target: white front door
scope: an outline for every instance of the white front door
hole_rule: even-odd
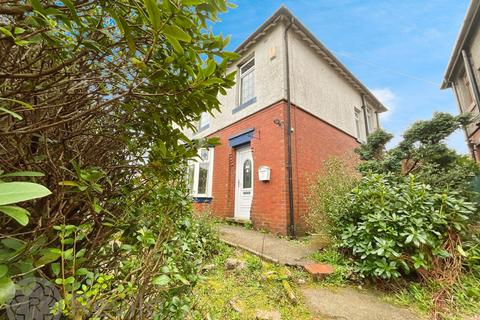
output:
[[[253,184],[254,180],[253,167],[253,160],[251,148],[250,146],[242,148],[236,150],[236,166],[235,211],[234,218],[241,220],[250,220],[250,213],[253,196]]]

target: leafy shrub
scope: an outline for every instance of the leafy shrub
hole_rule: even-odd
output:
[[[348,157],[342,158],[333,157],[324,161],[321,171],[316,176],[314,181],[310,184],[309,191],[307,198],[308,210],[306,221],[313,231],[325,237],[329,237],[333,230],[344,205],[345,196],[351,191],[358,179],[358,175],[353,168],[352,161],[354,160]]]
[[[0,286],[9,285],[4,279],[19,281],[26,277],[36,276],[55,282],[64,299],[59,306],[65,317],[78,319],[119,318],[123,319],[180,318],[188,306],[188,296],[197,279],[198,267],[213,246],[211,230],[193,220],[183,174],[187,160],[197,155],[197,148],[209,141],[190,141],[184,131],[193,130],[202,113],[220,109],[217,97],[234,85],[235,73],[226,74],[229,62],[239,56],[224,50],[229,40],[206,30],[230,4],[226,0],[186,1],[127,0],[123,1],[31,1],[2,3],[0,46],[4,55],[0,61],[0,169],[9,171],[32,170],[46,173],[34,181],[51,190],[51,195],[21,204],[28,213],[14,206],[0,208],[1,239],[0,246]],[[3,304],[0,308],[0,318],[4,318]]]
[[[432,268],[459,252],[451,252],[446,245],[449,240],[465,233],[475,214],[475,207],[466,201],[454,191],[436,192],[429,186],[416,181],[413,175],[405,178],[401,178],[391,175],[367,174],[353,190],[336,222],[340,247],[346,249],[357,260],[355,264],[357,273],[365,277],[377,277],[385,279],[400,277],[411,272],[421,272]],[[453,251],[462,250],[460,243],[456,241],[457,246]]]

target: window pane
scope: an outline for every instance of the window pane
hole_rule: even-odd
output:
[[[355,121],[357,134],[357,138],[361,138],[360,121],[359,116],[359,112],[357,111],[355,111]]]
[[[248,159],[244,162],[243,167],[243,188],[251,188],[252,184],[252,168],[251,161]]]
[[[189,165],[188,172],[188,188],[190,191],[190,193],[193,193],[194,179],[195,168],[194,165]]]
[[[372,113],[369,109],[367,112],[367,118],[368,132],[371,133],[373,129],[372,117]]]
[[[254,73],[253,71],[242,77],[241,82],[241,103],[243,103],[247,102],[253,98],[254,98]]]
[[[255,63],[254,59],[251,60],[241,67],[241,73],[242,75],[252,68],[253,67]]]
[[[205,194],[208,192],[207,191],[208,169],[209,165],[208,163],[203,163],[199,164],[199,175],[198,180],[197,193],[200,194]]]
[[[199,129],[203,128],[208,125],[209,125],[209,116],[207,112],[203,112],[201,115],[199,122]]]
[[[202,160],[203,161],[208,161],[208,157],[209,153],[208,149],[201,149],[200,152],[200,157]]]

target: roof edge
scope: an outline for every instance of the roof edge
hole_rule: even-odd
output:
[[[458,35],[453,49],[441,84],[440,89],[445,89],[451,86],[450,82],[452,74],[465,43],[472,29],[472,26],[477,17],[479,13],[480,5],[480,1],[476,0],[472,0],[467,10],[467,12],[463,21],[462,26]]]
[[[235,53],[240,53],[248,48],[251,43],[255,41],[263,33],[268,32],[269,27],[277,22],[281,17],[285,17],[290,20],[293,20],[293,24],[305,34],[328,58],[344,72],[348,80],[354,82],[367,97],[367,99],[371,101],[379,112],[384,112],[388,110],[368,88],[358,79],[346,67],[316,36],[296,17],[293,14],[288,8],[282,5],[263,23],[246,39],[235,49]]]

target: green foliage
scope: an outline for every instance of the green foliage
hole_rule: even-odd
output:
[[[391,175],[369,174],[362,178],[361,182],[352,191],[351,195],[347,199],[343,213],[337,221],[339,246],[346,249],[357,260],[355,264],[357,273],[365,277],[376,277],[386,279],[394,278],[424,269],[428,270],[434,263],[450,257],[455,253],[447,250],[444,245],[452,234],[465,234],[475,215],[475,208],[472,204],[467,202],[455,191],[451,191],[442,193],[433,191],[430,186],[417,182],[414,176],[401,178]]]
[[[260,258],[256,256],[252,255],[250,256],[248,256],[246,260],[246,264],[248,269],[253,272],[253,271],[257,271],[262,269],[262,262]]]
[[[370,134],[367,138],[367,143],[363,144],[355,150],[359,155],[361,160],[380,160],[384,153],[385,146],[393,137],[393,135],[381,129],[377,129],[377,130]]]
[[[194,290],[193,309],[190,315],[190,319],[225,319],[240,320],[255,319],[257,310],[279,310],[282,319],[290,319],[303,320],[312,319],[312,315],[305,304],[295,282],[296,279],[308,279],[306,274],[297,269],[273,264],[263,261],[258,262],[259,258],[248,253],[228,247],[223,245],[218,255],[213,256],[209,263],[215,267],[205,273],[203,278]],[[225,268],[225,263],[228,258],[232,258],[240,260],[255,267],[232,271]],[[292,303],[282,283],[284,280],[288,282],[298,300],[297,304]],[[232,304],[241,309],[241,313],[234,310]]]
[[[355,276],[353,272],[353,265],[351,261],[337,250],[337,249],[333,247],[329,247],[321,251],[314,253],[312,257],[315,261],[328,264],[332,266],[334,270],[333,274],[329,275],[329,276],[322,280],[321,284],[329,286],[345,286],[350,280],[354,280]]]
[[[445,139],[456,130],[470,122],[470,116],[465,114],[455,116],[445,113],[435,113],[431,120],[416,121],[411,127],[404,132],[403,139],[398,146],[384,153],[383,150],[384,146],[393,136],[381,130],[377,130],[368,137],[367,142],[356,150],[364,162],[360,164],[359,170],[364,173],[372,172],[381,173],[392,173],[406,175],[414,173],[418,180],[439,189],[454,189],[459,191],[470,200],[474,200],[475,196],[471,191],[471,183],[474,177],[480,173],[480,168],[475,162],[465,156],[458,155],[445,144]]]
[[[316,175],[315,179],[310,183],[308,196],[306,200],[309,208],[306,221],[313,231],[323,237],[329,238],[336,228],[335,224],[338,220],[338,216],[342,214],[342,209],[344,205],[344,199],[354,186],[358,179],[358,177],[353,168],[354,160],[348,157],[344,158],[337,158],[333,157],[324,161],[321,171]]]
[[[52,193],[49,190],[40,184],[29,182],[10,182],[2,181],[1,179],[8,179],[12,177],[36,177],[43,176],[43,174],[39,172],[27,172],[29,171],[16,172],[5,174],[0,170],[0,212],[13,219],[23,226],[27,225],[29,220],[28,216],[30,213],[22,207],[11,205],[16,203],[43,197],[44,197]]]
[[[477,315],[480,308],[480,279],[468,273],[461,276],[459,280],[454,285],[452,289],[452,295],[448,302],[448,308],[441,313],[441,319],[453,319],[457,320],[468,318],[467,315]],[[412,307],[413,305],[417,309],[426,314],[434,307],[434,302],[437,292],[442,288],[442,284],[432,281],[425,283],[412,282],[407,284],[396,293],[393,301]]]
[[[0,66],[0,167],[23,172],[25,177],[45,186],[53,193],[46,198],[47,191],[28,181],[1,182],[0,188],[21,188],[17,201],[36,199],[23,205],[30,214],[29,224],[22,208],[1,207],[2,238],[0,244],[0,265],[6,267],[8,277],[17,280],[29,276],[40,276],[55,282],[61,290],[63,301],[57,306],[67,318],[108,318],[117,313],[124,319],[151,318],[181,318],[189,306],[189,295],[198,278],[199,264],[215,249],[214,230],[193,219],[190,201],[185,188],[184,171],[187,160],[196,156],[198,148],[215,141],[190,141],[184,132],[189,129],[194,130],[201,114],[219,109],[218,97],[234,84],[235,74],[226,74],[228,63],[239,56],[225,50],[229,39],[210,31],[209,27],[229,5],[226,0],[185,1],[175,0],[155,1],[149,0],[95,1],[31,1],[1,4],[0,47],[3,54]],[[30,170],[45,172],[45,177],[29,174]],[[2,288],[10,288],[10,282],[2,282]],[[20,226],[11,216],[26,226]]]

